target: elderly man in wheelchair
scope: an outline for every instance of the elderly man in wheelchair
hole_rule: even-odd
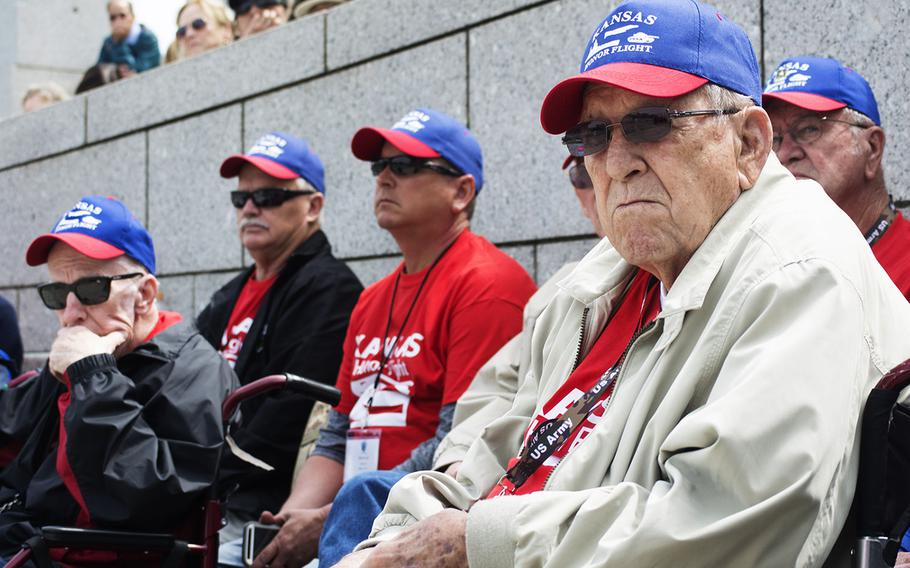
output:
[[[50,282],[37,287],[43,303],[56,314],[60,324],[45,366],[38,377],[0,394],[0,440],[21,444],[21,451],[0,475],[0,558],[9,559],[45,525],[156,531],[172,530],[185,520],[215,481],[224,438],[221,413],[223,400],[237,384],[231,369],[204,339],[181,324],[179,314],[158,310],[154,247],[150,235],[124,205],[111,197],[87,196],[62,216],[52,231],[33,240],[25,257],[31,266],[47,263]],[[53,556],[58,562],[81,562],[72,551]]]

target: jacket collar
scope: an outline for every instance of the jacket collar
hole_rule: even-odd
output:
[[[701,307],[710,286],[731,249],[760,213],[761,205],[768,197],[771,187],[792,176],[780,163],[775,154],[771,153],[754,187],[744,192],[720,219],[686,265],[667,294],[660,317],[666,317]],[[635,268],[623,259],[606,237],[600,241],[579,263],[575,270],[557,285],[578,301],[588,306],[607,294],[612,298],[624,288]]]

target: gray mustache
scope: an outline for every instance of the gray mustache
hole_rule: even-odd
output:
[[[240,228],[241,230],[249,226],[256,226],[265,229],[270,229],[269,225],[265,222],[257,218],[243,218],[240,223]]]

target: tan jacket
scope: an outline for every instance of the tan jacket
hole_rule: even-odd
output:
[[[508,413],[490,425],[468,452],[456,481],[440,473],[419,472],[404,478],[392,491],[384,513],[374,522],[374,535],[384,539],[444,507],[468,508],[467,547],[471,567],[601,566],[634,567],[737,566],[820,566],[832,550],[852,502],[858,459],[858,420],[867,392],[888,369],[910,356],[910,307],[882,270],[854,225],[813,182],[796,182],[772,153],[755,187],[743,194],[713,229],[669,290],[655,325],[637,339],[627,356],[607,413],[590,435],[555,468],[543,492],[479,501],[501,477],[504,463],[516,453],[530,419],[570,373],[577,344],[587,354],[633,271],[604,239],[561,284],[562,290],[536,321],[528,372]]]

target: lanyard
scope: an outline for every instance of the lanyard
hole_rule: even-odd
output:
[[[517,490],[540,466],[569,439],[572,434],[583,422],[594,408],[607,394],[612,392],[628,351],[640,335],[650,328],[653,321],[642,327],[644,316],[644,309],[651,287],[656,280],[653,276],[647,286],[636,330],[617,362],[601,375],[597,382],[560,417],[545,421],[538,426],[528,439],[515,464],[505,475]]]
[[[869,232],[866,233],[865,238],[869,246],[873,245],[882,237],[889,227],[895,214],[896,209],[892,199],[889,195],[889,201],[888,210],[880,216]]]
[[[391,345],[387,345],[399,283],[403,269],[397,273],[389,308],[387,321],[382,344],[382,354],[379,367],[374,382],[372,392],[366,406],[366,414],[363,428],[368,428],[369,417],[374,398],[378,388],[383,371],[407,323],[425,285],[432,271],[444,256],[452,247],[458,239],[458,237],[448,244],[436,258],[427,270],[419,286],[394,339]]]

